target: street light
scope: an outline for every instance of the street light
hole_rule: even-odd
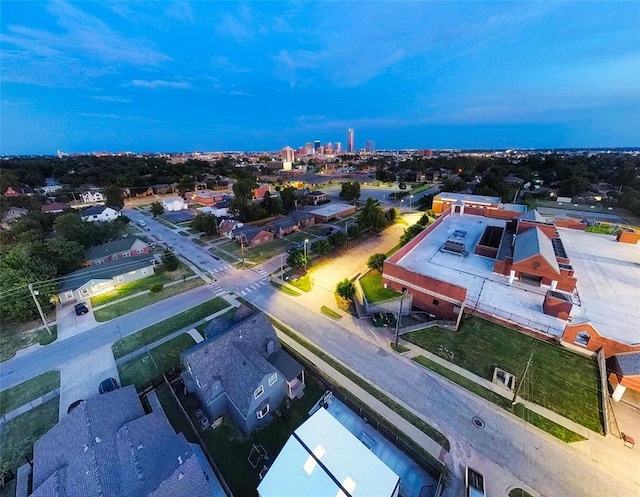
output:
[[[396,349],[398,347],[399,335],[399,329],[401,316],[402,312],[403,302],[404,298],[407,293],[407,289],[403,289],[401,297],[400,306],[398,316],[396,320],[395,335],[395,345]]]
[[[410,195],[410,208],[411,210],[412,203],[413,195]]]
[[[305,238],[304,243],[304,250],[305,268],[305,275],[307,271],[307,244],[309,240]]]

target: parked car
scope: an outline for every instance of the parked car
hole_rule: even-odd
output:
[[[101,394],[113,391],[120,388],[119,384],[115,378],[107,378],[100,383],[99,389],[99,393]]]
[[[146,221],[145,221],[141,219],[137,221],[137,224],[142,227],[148,226],[147,225]]]
[[[85,314],[89,312],[89,310],[85,302],[82,302],[78,303],[74,306],[75,310],[75,314],[78,316]]]
[[[68,408],[67,412],[68,414],[73,411],[76,407],[83,403],[84,402],[83,398],[72,403]]]
[[[380,327],[387,326],[386,320],[385,319],[382,313],[374,313],[372,317],[374,326],[376,327]]]

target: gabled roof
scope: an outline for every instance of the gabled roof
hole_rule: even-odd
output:
[[[293,210],[289,215],[289,217],[294,218],[292,219],[303,220],[310,219],[315,217],[314,215],[308,212],[304,211],[299,211]]]
[[[529,221],[539,223],[548,223],[546,219],[535,209],[534,209],[527,212],[519,217],[520,220]]]
[[[267,318],[263,313],[259,313],[234,325],[222,335],[205,341],[183,352],[183,362],[189,365],[192,376],[197,379],[205,396],[205,403],[214,399],[221,393],[213,388],[217,381],[221,382],[223,389],[241,412],[246,413],[253,398],[254,392],[266,374],[278,372],[267,360],[268,355],[267,346],[271,340],[275,351],[279,350],[280,346],[273,327]]]
[[[147,246],[147,243],[136,237],[127,237],[94,247],[87,249],[86,254],[87,260],[92,260],[118,253],[130,250],[135,243],[140,242],[143,246]]]
[[[97,205],[89,208],[85,210],[80,212],[80,216],[83,217],[98,215],[102,213],[107,209],[111,209],[119,213],[119,209],[115,207],[112,207],[104,205]]]
[[[290,228],[297,227],[297,221],[290,217],[286,217],[281,219],[275,220],[269,223],[268,226],[273,229],[281,229],[285,230]]]
[[[513,255],[513,262],[517,263],[537,255],[541,255],[557,274],[561,273],[556,259],[555,254],[551,240],[536,226],[516,235],[515,245]]]
[[[59,292],[71,290],[75,290],[92,280],[108,280],[125,273],[153,265],[155,257],[151,254],[145,254],[143,255],[129,257],[108,262],[101,265],[88,267],[75,271],[64,276],[59,285]]]
[[[615,355],[616,360],[619,366],[621,373],[626,376],[640,376],[640,352],[632,352],[630,353],[624,353]]]
[[[49,204],[45,204],[40,208],[44,212],[50,212],[61,211],[65,210],[70,209],[70,205],[68,203],[60,202],[53,202]]]
[[[399,476],[395,473],[324,408],[321,408],[300,426],[288,440],[259,486],[258,491],[262,497],[271,497],[291,495],[322,497],[334,497],[344,495],[341,486],[353,497],[390,497],[394,495],[399,483]]]
[[[297,377],[304,369],[302,365],[295,359],[285,351],[283,349],[279,349],[267,358],[268,362],[274,366],[284,377],[288,381],[290,381]]]
[[[33,497],[76,497],[199,496],[210,495],[209,487],[189,443],[180,435],[176,435],[162,411],[158,411],[145,415],[134,387],[130,386],[109,393],[88,399],[65,417],[34,444]]]
[[[234,237],[242,237],[246,239],[244,240],[250,241],[263,232],[267,232],[265,229],[247,225],[237,228],[233,232]]]

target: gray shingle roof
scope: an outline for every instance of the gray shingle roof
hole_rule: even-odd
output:
[[[297,221],[289,217],[285,217],[285,218],[273,221],[267,225],[272,229],[281,229],[285,230],[297,226]]]
[[[60,292],[77,289],[92,279],[99,280],[107,280],[127,272],[150,266],[153,264],[154,257],[151,253],[142,255],[118,259],[101,265],[84,268],[65,275],[64,279],[60,281],[59,288]]]
[[[140,241],[142,243],[146,243],[136,237],[126,237],[128,238],[123,238],[91,248],[87,249],[86,254],[87,260],[93,260],[113,254],[130,250],[136,241]]]
[[[630,353],[617,354],[615,357],[617,361],[620,368],[621,373],[626,376],[640,376],[640,352],[632,352]]]
[[[291,381],[295,378],[304,370],[303,366],[290,355],[282,349],[280,349],[276,352],[268,357],[268,362],[274,366],[284,376],[287,381]]]
[[[538,223],[547,223],[547,220],[535,209],[533,209],[520,216],[520,220],[530,221]]]
[[[277,372],[276,368],[267,361],[267,345],[270,340],[274,342],[274,351],[280,350],[280,346],[273,327],[267,318],[263,313],[259,313],[233,326],[226,332],[217,338],[209,339],[183,352],[183,362],[190,364],[192,376],[198,379],[207,403],[216,398],[221,393],[213,391],[215,381],[220,381],[225,392],[242,413],[246,413],[253,397],[253,393],[266,374]]]
[[[95,205],[79,213],[81,217],[83,217],[97,215],[101,214],[102,212],[108,208],[110,208],[116,211],[120,210],[117,208],[104,205]]]
[[[556,259],[555,254],[551,240],[537,227],[527,230],[517,235],[516,238],[513,256],[513,263],[522,261],[534,256],[540,254],[554,270],[557,274],[561,273]]]
[[[184,496],[209,496],[208,487],[200,465],[184,464],[195,457],[190,446],[181,434],[177,436],[161,411],[145,415],[134,387],[130,386],[85,401],[36,442],[34,448],[33,497],[93,497]],[[170,494],[161,492],[164,486],[174,487],[178,490]],[[179,481],[188,480],[179,485],[175,482],[177,470],[183,474]]]

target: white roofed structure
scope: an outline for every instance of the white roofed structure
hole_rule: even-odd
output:
[[[300,497],[395,497],[399,494],[400,477],[396,474],[324,408],[320,408],[292,434],[266,475],[258,487],[258,497],[278,497],[292,495]]]

